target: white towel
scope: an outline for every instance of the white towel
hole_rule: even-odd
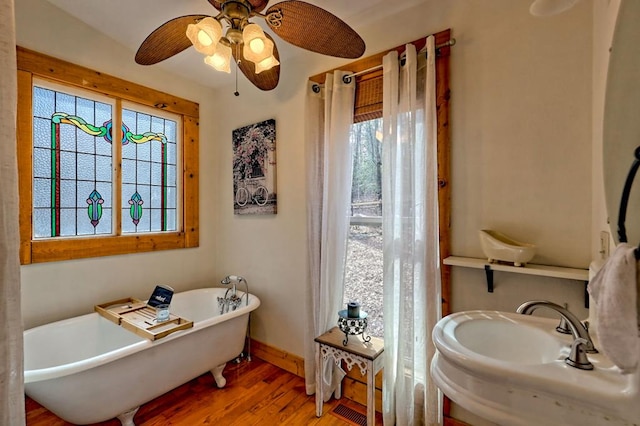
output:
[[[598,319],[596,326],[596,332],[600,343],[598,348],[617,366],[621,369],[623,374],[633,373],[637,368],[640,357],[640,339],[638,329],[638,313],[637,300],[638,296],[637,261],[634,254],[635,247],[625,243],[621,243],[589,284],[588,289],[595,302],[596,315]]]

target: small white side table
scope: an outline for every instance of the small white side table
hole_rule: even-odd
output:
[[[381,369],[383,365],[384,340],[372,336],[370,342],[364,343],[360,336],[355,335],[349,336],[348,343],[345,347],[343,343],[345,335],[338,327],[334,327],[327,332],[315,339],[316,345],[316,413],[317,417],[321,417],[323,413],[323,390],[322,369],[323,361],[332,355],[337,365],[343,360],[350,371],[355,364],[360,368],[361,375],[366,376],[367,386],[367,426],[375,426],[375,376]]]

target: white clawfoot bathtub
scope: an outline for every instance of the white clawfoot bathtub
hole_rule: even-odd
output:
[[[139,406],[181,385],[210,370],[220,388],[227,382],[222,375],[223,366],[243,351],[250,312],[260,306],[260,299],[250,294],[248,307],[244,297],[241,306],[235,310],[221,315],[216,298],[224,296],[225,288],[204,288],[174,294],[171,305],[171,312],[194,322],[193,328],[176,332],[155,341],[142,338],[95,313],[88,314],[32,328],[24,332],[24,369],[25,391],[27,395],[66,421],[80,425],[101,422],[118,416],[124,426],[134,426],[133,417]]]

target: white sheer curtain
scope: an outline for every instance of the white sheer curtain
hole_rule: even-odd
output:
[[[435,54],[434,39],[431,35],[427,40],[427,59],[424,54],[417,55],[414,45],[406,45],[406,62],[400,66],[397,52],[393,51],[383,58],[383,238],[384,250],[384,335],[383,416],[385,425],[403,425],[441,424],[438,393],[429,376],[429,364],[434,351],[430,332],[440,315],[440,287],[437,180],[437,136],[435,96]]]
[[[317,367],[322,369],[326,392],[323,396],[325,400],[329,398],[344,375],[343,371],[329,359],[323,366],[316,366],[314,338],[324,333],[337,324],[338,314],[343,302],[343,283],[349,226],[352,171],[352,161],[349,135],[353,117],[355,86],[354,79],[348,84],[343,82],[344,72],[336,71],[332,74],[327,74],[325,84],[316,94],[309,83],[306,107],[306,140],[307,180],[308,284],[306,305],[307,321],[305,332],[305,375],[307,394],[315,393],[315,372]]]
[[[0,0],[0,114],[2,118],[0,122],[0,343],[0,420],[0,425],[13,426],[24,425],[23,350],[20,290],[20,276],[18,250],[19,243],[18,224],[18,191],[16,147],[17,85],[14,0]]]

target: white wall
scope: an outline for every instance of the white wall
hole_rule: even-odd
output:
[[[22,268],[23,306],[26,327],[92,310],[94,303],[128,295],[145,297],[155,283],[166,282],[180,290],[214,283],[228,273],[244,275],[263,303],[251,321],[253,338],[302,356],[306,262],[306,197],[304,191],[304,90],[307,77],[346,62],[306,52],[282,65],[280,86],[272,92],[260,92],[240,78],[240,97],[233,96],[234,87],[213,91],[152,68],[134,65],[131,53],[40,0],[22,0],[16,4],[18,44],[201,103],[200,203],[201,248],[26,266]],[[592,241],[597,227],[592,226],[592,148],[594,137],[592,86],[592,1],[581,2],[568,13],[545,19],[535,18],[528,13],[529,0],[429,0],[385,19],[383,32],[368,16],[354,22],[365,39],[371,54],[449,27],[458,43],[452,50],[451,112],[452,156],[452,252],[457,255],[482,257],[476,230],[489,227],[540,246],[536,262],[586,268],[592,257]],[[231,133],[235,128],[271,118],[276,118],[278,214],[271,216],[234,216],[232,206]],[[512,310],[524,300],[541,297],[568,304],[584,317],[582,283],[496,273],[496,293],[486,293],[483,272],[453,268],[453,310],[484,308]],[[69,48],[70,40],[83,40],[80,51]]]
[[[463,28],[465,45],[454,48],[452,89],[454,93],[452,136],[452,254],[482,257],[477,234],[478,229],[486,228],[499,230],[516,239],[536,244],[538,248],[533,263],[586,268],[590,262],[591,186],[591,2],[582,2],[569,12],[549,18],[535,18],[528,13],[529,1],[497,5],[494,11],[484,11],[480,6],[468,14],[475,18],[459,25]],[[584,317],[584,284],[579,282],[495,273],[496,286],[494,294],[487,293],[484,272],[453,267],[452,310],[487,308],[513,311],[519,304],[529,299],[540,298],[568,304],[571,309]]]

